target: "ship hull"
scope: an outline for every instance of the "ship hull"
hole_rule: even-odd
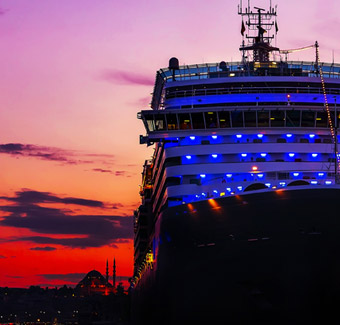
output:
[[[132,318],[134,324],[183,324],[187,323],[206,324],[281,324],[321,323],[330,316],[336,316],[340,300],[340,216],[337,211],[340,189],[332,188],[309,189],[303,187],[281,191],[269,191],[209,200],[167,209],[160,214],[155,229],[155,249],[156,259],[153,265],[148,266],[132,293]]]

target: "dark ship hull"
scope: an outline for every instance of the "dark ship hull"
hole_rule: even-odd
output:
[[[132,298],[133,324],[284,324],[323,323],[330,316],[339,317],[337,311],[340,300],[340,218],[337,212],[340,189],[332,188],[308,188],[303,187],[274,191],[269,191],[198,202],[166,209],[159,217],[155,229],[155,262],[147,267],[140,281],[134,289]]]

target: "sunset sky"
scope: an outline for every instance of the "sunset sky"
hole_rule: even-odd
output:
[[[169,1],[147,0],[0,0],[0,286],[25,287],[31,285],[52,286],[64,284],[75,285],[89,270],[96,269],[104,274],[107,258],[112,274],[112,259],[116,258],[118,281],[124,281],[133,274],[133,241],[132,218],[134,209],[139,205],[139,187],[143,162],[152,155],[154,149],[139,145],[139,135],[144,133],[143,125],[136,117],[137,111],[149,108],[156,70],[167,66],[169,57],[177,56],[181,64],[219,62],[241,59],[239,54],[241,20],[237,13],[238,0],[175,0]],[[313,0],[307,1],[273,0],[273,5],[278,4],[278,32],[277,47],[288,49],[311,45],[318,39],[322,61],[340,60],[339,20],[340,2],[333,0]],[[291,60],[314,60],[314,51],[310,50],[289,55]],[[251,5],[267,7],[269,0],[252,0]]]

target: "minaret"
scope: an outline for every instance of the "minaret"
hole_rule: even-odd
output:
[[[113,287],[115,290],[116,284],[116,264],[115,259],[114,257],[113,266]]]
[[[109,273],[108,264],[108,260],[107,258],[106,269],[106,281],[108,284],[109,280]]]

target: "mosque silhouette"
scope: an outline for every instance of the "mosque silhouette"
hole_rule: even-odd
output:
[[[108,259],[106,265],[106,276],[104,277],[99,271],[95,270],[91,270],[77,285],[75,289],[80,296],[103,295],[108,295],[111,293],[115,293],[116,289],[116,263],[114,258],[113,263],[112,283],[110,283],[109,278],[109,272]]]

